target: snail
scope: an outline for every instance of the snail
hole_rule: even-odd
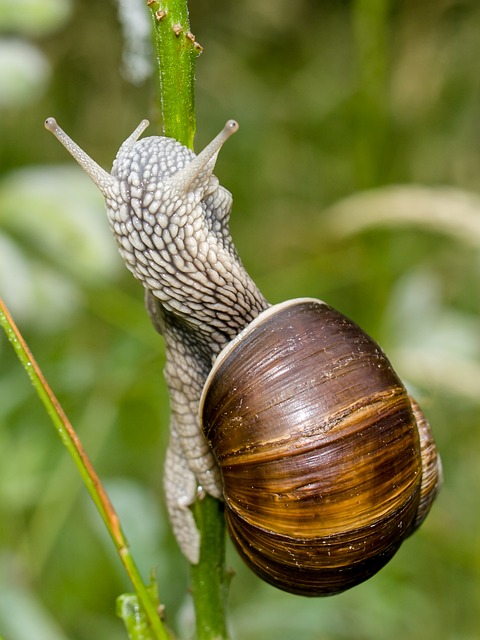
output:
[[[169,137],[140,137],[149,123],[144,120],[122,145],[108,174],[69,138],[52,117],[44,123],[86,171],[105,196],[108,219],[126,266],[145,287],[146,305],[155,328],[164,336],[166,351],[165,373],[171,405],[170,438],[165,461],[164,486],[170,520],[181,550],[191,563],[199,562],[199,536],[190,508],[200,488],[224,502],[228,530],[237,550],[254,572],[272,585],[292,593],[311,596],[334,595],[367,579],[387,563],[402,543],[424,520],[441,485],[441,463],[429,424],[376,342],[348,318],[319,299],[301,298],[270,306],[245,270],[233,244],[228,225],[233,198],[212,173],[221,146],[239,127],[232,119],[199,155]]]

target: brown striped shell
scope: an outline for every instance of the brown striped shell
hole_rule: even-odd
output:
[[[249,566],[266,581],[286,591],[304,595],[327,595],[338,593],[369,578],[388,562],[405,538],[426,516],[440,483],[440,464],[430,429],[417,404],[413,405],[404,387],[380,347],[353,322],[321,301],[301,298],[271,307],[258,316],[218,357],[205,386],[200,411],[204,430],[222,473],[228,530],[239,552]]]

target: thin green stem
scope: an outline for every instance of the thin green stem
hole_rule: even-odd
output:
[[[176,139],[192,149],[196,124],[194,108],[194,99],[195,61],[202,49],[190,31],[187,0],[163,0],[159,2],[148,0],[154,25],[154,38],[156,55],[159,66],[159,80],[160,100],[164,134]],[[197,640],[224,639],[228,638],[226,619],[227,576],[225,569],[225,526],[223,514],[223,506],[216,500],[208,496],[204,499],[196,502],[194,506],[194,515],[201,534],[201,544],[200,563],[191,566],[192,590],[196,615]]]
[[[124,534],[118,517],[103,486],[71,424],[40,369],[31,352],[2,300],[0,298],[0,323],[13,347],[19,360],[27,373],[34,387],[53,423],[62,441],[77,467],[95,505],[116,547],[122,562],[131,580],[146,615],[155,640],[169,640],[169,636],[157,614],[157,603],[152,600],[144,583],[128,547],[128,543]]]

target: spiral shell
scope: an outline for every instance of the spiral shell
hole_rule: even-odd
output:
[[[440,476],[435,447],[426,419],[422,429],[429,437],[428,485],[422,494],[422,446],[413,407],[405,388],[379,346],[352,321],[319,300],[299,299],[276,305],[263,312],[219,355],[205,386],[200,409],[202,423],[223,477],[227,524],[233,542],[248,565],[266,581],[288,592],[305,595],[331,595],[366,580],[388,562],[400,545],[425,516],[432,502],[429,496],[437,490]],[[418,516],[421,495],[425,512]],[[416,405],[418,416],[425,419]]]

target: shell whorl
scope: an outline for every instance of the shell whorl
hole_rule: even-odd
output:
[[[246,563],[266,581],[284,590],[303,595],[333,595],[365,580],[387,563],[403,541],[427,514],[440,483],[439,466],[434,463],[436,451],[426,420],[420,429],[415,411],[404,386],[380,347],[352,321],[319,300],[297,299],[278,304],[261,313],[241,334],[220,353],[207,379],[200,404],[201,421],[223,476],[227,521],[231,537]],[[427,436],[426,447],[419,441]]]

